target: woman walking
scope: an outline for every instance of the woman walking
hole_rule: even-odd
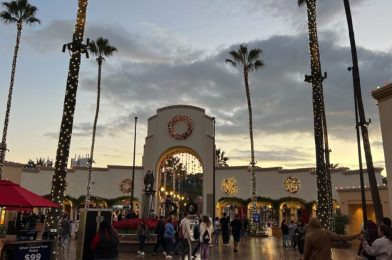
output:
[[[116,232],[112,228],[110,224],[106,220],[100,223],[99,231],[94,238],[91,247],[94,253],[94,259],[97,260],[105,259],[108,260],[118,260],[118,249],[119,239]]]
[[[200,249],[201,259],[204,260],[208,260],[209,256],[209,250],[211,242],[212,242],[213,226],[208,216],[203,216],[203,220],[201,224],[200,225],[200,241],[201,245]]]

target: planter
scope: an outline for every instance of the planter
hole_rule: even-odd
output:
[[[135,234],[121,234],[120,232],[119,237],[120,243],[139,243],[138,236]],[[148,243],[154,243],[157,241],[156,234],[151,234],[149,235],[148,235],[145,242]]]

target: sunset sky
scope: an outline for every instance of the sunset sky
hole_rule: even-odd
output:
[[[178,104],[186,104],[205,108],[207,115],[216,117],[217,147],[225,151],[231,165],[247,165],[249,161],[248,111],[241,73],[226,65],[224,60],[229,57],[228,52],[243,43],[248,44],[249,48],[261,48],[265,68],[250,74],[251,96],[253,104],[255,145],[257,165],[261,167],[281,166],[287,168],[310,167],[315,166],[311,89],[310,84],[304,82],[304,75],[310,73],[306,9],[298,7],[297,0],[197,0],[173,0],[167,1],[145,0],[95,0],[89,2],[85,37],[95,39],[101,35],[120,50],[112,57],[107,58],[102,71],[102,101],[96,141],[95,166],[132,165],[134,116],[139,116],[137,135],[136,159],[137,165],[141,164],[147,121],[161,107]],[[5,160],[23,163],[41,157],[55,159],[69,60],[68,53],[61,53],[62,45],[71,41],[77,6],[77,0],[29,0],[39,9],[37,16],[42,24],[23,27],[21,48],[19,53],[7,145],[10,150]],[[352,168],[358,168],[356,146],[352,78],[346,68],[352,64],[343,1],[318,0],[318,22],[322,71],[328,71],[328,78],[324,81],[325,97],[332,163]],[[392,0],[356,0],[351,2],[359,57],[363,99],[367,118],[372,120],[369,130],[375,166],[385,167],[377,104],[371,96],[371,91],[392,81],[392,34],[389,29]],[[95,110],[97,66],[94,58],[82,59],[70,157],[89,154],[93,119]],[[0,23],[0,126],[3,122],[17,26]]]

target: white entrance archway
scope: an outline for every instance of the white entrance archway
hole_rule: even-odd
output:
[[[159,191],[159,170],[161,162],[169,154],[178,151],[183,151],[191,154],[197,158],[202,165],[203,171],[203,193],[202,198],[203,200],[202,213],[212,215],[213,211],[213,201],[212,194],[213,188],[212,184],[213,164],[215,152],[213,142],[213,118],[205,114],[205,110],[198,107],[186,105],[175,105],[158,109],[156,114],[148,119],[148,123],[147,136],[145,140],[143,160],[143,167],[146,173],[149,169],[154,172],[155,180],[155,190]],[[158,201],[156,200],[154,204],[154,210],[158,213]]]

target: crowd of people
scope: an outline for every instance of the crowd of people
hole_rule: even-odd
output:
[[[156,234],[157,239],[152,254],[156,256],[160,251],[168,260],[178,254],[181,259],[195,259],[198,251],[202,260],[209,259],[210,248],[221,240],[223,245],[228,245],[231,236],[233,240],[233,252],[238,253],[238,243],[245,238],[249,224],[247,220],[241,219],[236,215],[231,221],[226,213],[220,218],[211,219],[208,215],[196,218],[186,213],[181,220],[173,216],[159,218],[156,228],[150,232]],[[283,238],[283,247],[298,249],[302,260],[332,259],[331,250],[333,241],[347,241],[357,239],[362,241],[358,254],[364,259],[374,260],[392,260],[392,233],[391,222],[390,218],[384,218],[382,224],[378,226],[370,220],[360,233],[355,235],[340,235],[322,228],[318,219],[312,217],[307,224],[300,221],[287,223],[283,220],[281,226]],[[117,232],[112,228],[110,224],[105,221],[101,223],[99,231],[96,235],[92,244],[96,259],[117,259],[119,241]],[[139,243],[138,255],[146,255],[144,250],[146,238],[150,233],[145,222],[141,221],[136,232]]]
[[[357,254],[363,259],[374,260],[392,260],[392,233],[391,220],[385,216],[379,226],[371,220],[369,220],[366,226],[364,225],[360,233],[355,235],[340,235],[322,228],[319,220],[315,218],[311,218],[308,224],[304,224],[300,219],[296,224],[293,220],[288,225],[284,219],[281,224],[281,228],[283,239],[283,248],[297,248],[303,260],[331,259],[331,249],[333,241],[347,241],[357,239],[361,240],[360,246]]]

